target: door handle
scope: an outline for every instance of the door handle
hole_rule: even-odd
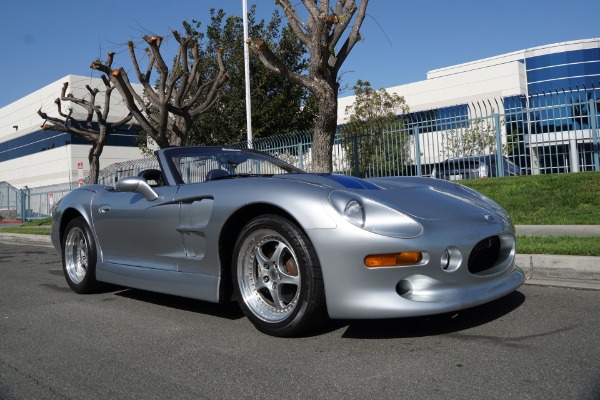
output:
[[[112,208],[108,205],[102,205],[101,207],[100,205],[99,212],[100,214],[104,214],[108,213],[111,209]]]

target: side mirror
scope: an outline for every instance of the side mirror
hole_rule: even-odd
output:
[[[133,192],[142,194],[148,201],[152,201],[156,200],[159,196],[158,195],[143,178],[137,177],[128,177],[118,181],[116,184],[116,189],[122,192]]]

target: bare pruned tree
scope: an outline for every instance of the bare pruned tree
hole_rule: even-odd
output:
[[[251,48],[258,53],[260,59],[268,69],[289,79],[309,89],[318,100],[318,114],[315,124],[313,140],[313,169],[320,172],[332,172],[332,149],[337,123],[337,103],[339,88],[338,76],[341,67],[360,37],[359,30],[365,17],[368,0],[361,0],[359,7],[354,0],[336,0],[335,9],[331,8],[329,0],[301,0],[307,11],[307,21],[303,20],[293,5],[291,0],[276,0],[283,10],[294,33],[307,48],[310,56],[308,75],[302,75],[292,71],[286,63],[272,52],[266,41],[262,39],[253,42]],[[349,26],[349,32],[339,47],[337,47]]]
[[[218,69],[212,77],[207,77],[202,67],[203,57],[197,40],[187,36],[182,36],[174,29],[173,34],[178,43],[178,51],[171,69],[166,64],[160,50],[163,38],[159,36],[143,36],[144,41],[149,45],[145,50],[149,62],[144,73],[140,67],[133,42],[128,43],[130,57],[138,80],[143,88],[143,94],[136,92],[124,68],[112,69],[112,62],[103,63],[99,60],[93,61],[91,68],[96,69],[110,76],[111,81],[120,93],[126,106],[140,126],[157,144],[160,148],[185,145],[193,120],[210,109],[220,98],[219,90],[228,77],[222,58],[222,51],[218,51],[217,60]],[[159,74],[155,82],[151,76],[154,69]]]
[[[97,96],[101,90],[85,85],[90,97],[84,98],[75,98],[72,93],[67,93],[69,83],[65,82],[62,88],[60,97],[55,100],[59,117],[50,116],[38,109],[38,115],[45,120],[41,128],[45,129],[69,133],[92,143],[88,156],[90,166],[89,183],[97,183],[100,165],[99,161],[106,141],[109,134],[120,128],[132,119],[132,114],[130,113],[118,121],[110,123],[108,119],[112,92],[114,88],[107,76],[103,75],[101,77],[105,87],[103,105],[97,104]],[[73,114],[74,108],[69,106],[63,111],[63,102],[78,106],[88,111],[85,121],[75,118]],[[109,53],[109,60],[113,59],[114,53]]]

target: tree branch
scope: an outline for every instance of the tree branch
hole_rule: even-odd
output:
[[[342,65],[345,61],[354,46],[360,38],[359,30],[363,22],[366,15],[366,9],[368,4],[368,0],[362,0],[360,6],[359,10],[349,35],[337,54],[335,64],[333,65],[334,73],[337,75]]]
[[[308,47],[310,44],[310,30],[308,26],[300,19],[296,12],[296,11],[289,0],[276,0],[276,2],[280,4],[288,20],[290,27],[301,42],[305,44]]]
[[[294,82],[307,88],[312,91],[315,87],[315,85],[311,80],[306,77],[291,71],[286,66],[272,51],[264,39],[259,39],[251,48],[258,53],[259,58],[266,68]]]

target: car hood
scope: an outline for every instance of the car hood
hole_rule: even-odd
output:
[[[368,180],[354,177],[334,174],[296,174],[292,175],[283,175],[282,178],[295,180],[313,184],[336,190],[343,190],[355,193],[417,218],[429,220],[435,220],[467,217],[493,213],[498,214],[500,210],[478,198],[461,189],[458,184],[431,178],[405,177],[376,178]]]

